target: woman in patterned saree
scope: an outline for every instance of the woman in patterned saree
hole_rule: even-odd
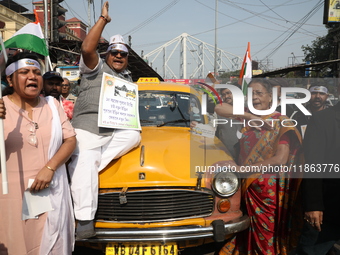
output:
[[[250,218],[251,223],[249,229],[238,234],[221,249],[220,255],[233,254],[264,254],[283,255],[288,253],[290,245],[294,242],[292,239],[292,224],[291,220],[300,180],[296,178],[292,178],[289,174],[282,171],[269,172],[265,172],[265,169],[273,168],[278,169],[282,166],[294,166],[300,158],[300,153],[301,137],[291,121],[287,120],[282,123],[287,117],[277,112],[265,116],[260,117],[249,113],[237,117],[254,122],[258,119],[267,120],[271,128],[256,128],[248,126],[241,129],[242,135],[240,142],[240,153],[238,159],[238,166],[244,166],[256,166],[257,171],[248,174],[242,181],[242,196],[246,211]],[[268,79],[253,79],[249,86],[253,88],[253,105],[256,110],[266,110],[270,109],[272,101],[272,88]],[[232,107],[222,103],[215,108],[217,114],[226,117],[235,117],[232,113]]]

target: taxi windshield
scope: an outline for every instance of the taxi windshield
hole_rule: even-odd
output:
[[[139,91],[139,114],[141,126],[159,126],[157,127],[165,126],[186,127],[190,127],[190,122],[194,120],[202,123],[202,116],[200,110],[201,110],[200,103],[197,97],[189,93],[178,92],[160,91]]]

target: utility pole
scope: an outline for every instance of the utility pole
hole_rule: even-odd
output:
[[[292,66],[296,65],[295,64],[295,62],[296,56],[295,58],[294,52],[291,52],[292,56],[293,54],[292,62]]]
[[[88,0],[88,19],[89,27],[88,32],[91,28],[91,16],[90,18],[91,14],[90,8],[91,9],[90,7],[93,2],[93,0]]]
[[[335,49],[336,52],[335,53],[336,58],[340,59],[340,37],[339,33],[336,33],[335,40],[336,44]],[[340,76],[340,66],[339,62],[335,64],[335,69],[333,73],[334,73],[336,78],[339,78]]]
[[[48,49],[49,49],[48,39],[49,37],[48,30],[49,32],[48,25],[48,0],[44,0],[44,32],[45,42]],[[45,57],[45,71],[48,71],[49,62],[47,57]]]
[[[215,0],[215,46],[214,63],[214,75],[216,78],[217,68],[217,15],[218,11],[217,13],[218,5],[218,0]]]

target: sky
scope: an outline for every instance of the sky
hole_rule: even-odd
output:
[[[267,62],[272,69],[282,68],[294,63],[303,63],[303,56],[302,45],[309,45],[319,36],[324,36],[327,32],[323,22],[323,1],[317,0],[236,0],[232,1],[226,0],[133,0],[115,1],[110,0],[109,12],[112,20],[106,27],[102,35],[107,41],[113,34],[122,34],[127,42],[129,34],[132,38],[132,47],[136,53],[141,54],[142,50],[145,55],[184,33],[214,46],[215,42],[215,27],[217,27],[217,47],[243,59],[248,42],[250,42],[252,60]],[[88,0],[65,0],[59,4],[67,9],[66,20],[75,17],[82,20],[85,24],[89,24],[88,11]],[[101,14],[102,0],[93,0],[90,9],[91,25]],[[32,11],[33,4],[31,0],[14,0]],[[175,53],[173,59],[180,59]],[[194,62],[190,57],[187,61]],[[217,12],[214,10],[217,2]],[[217,13],[217,23],[215,18]]]

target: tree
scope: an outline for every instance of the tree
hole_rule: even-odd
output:
[[[304,53],[304,61],[314,63],[322,62],[338,58],[337,53],[337,44],[340,38],[338,37],[340,26],[337,24],[327,25],[328,32],[325,36],[319,37],[312,41],[312,44],[301,47]],[[325,76],[331,76],[336,72],[334,66],[328,66],[324,67],[316,72],[311,72],[315,75],[320,77]]]
[[[302,45],[302,49],[304,53],[304,61],[309,61],[312,63],[322,62],[327,60],[334,59],[334,38],[332,34],[328,32],[328,34],[322,37],[318,37],[313,41],[312,42],[311,46],[307,45],[306,46]]]
[[[234,76],[238,77],[240,72],[240,70],[235,70],[237,71],[232,71],[226,72],[219,76],[218,79],[222,81],[223,84],[228,83],[226,82],[231,81],[230,77],[236,77]]]

